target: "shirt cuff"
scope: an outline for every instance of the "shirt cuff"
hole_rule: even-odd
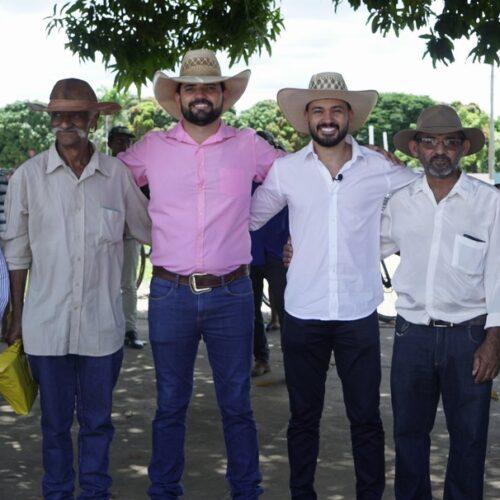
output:
[[[489,313],[487,316],[486,324],[485,325],[485,329],[493,327],[499,327],[500,325],[500,313]]]

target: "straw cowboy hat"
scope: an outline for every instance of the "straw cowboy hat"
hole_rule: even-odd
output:
[[[181,64],[180,73],[180,77],[170,77],[159,71],[156,72],[153,80],[155,97],[160,105],[172,116],[178,120],[182,118],[181,110],[174,97],[180,83],[207,84],[224,82],[225,91],[226,91],[223,104],[223,113],[231,108],[238,100],[245,91],[250,75],[250,70],[245,70],[233,76],[222,76],[219,64],[213,51],[207,49],[191,50],[186,53]]]
[[[277,95],[278,104],[287,119],[294,129],[303,134],[309,134],[309,129],[305,114],[306,106],[313,101],[323,99],[338,99],[349,103],[353,112],[348,129],[350,133],[357,131],[362,127],[376,103],[379,95],[375,90],[355,91],[349,91],[341,74],[332,72],[322,72],[312,76],[309,85],[308,89],[285,88],[280,90]]]
[[[436,134],[449,134],[458,132],[462,132],[470,142],[470,148],[466,155],[471,155],[481,150],[485,143],[485,137],[482,131],[478,128],[464,128],[461,123],[459,116],[453,108],[447,105],[435,105],[424,109],[418,117],[415,129],[405,129],[396,133],[393,138],[393,142],[396,148],[409,156],[413,156],[408,147],[408,143],[419,133]]]

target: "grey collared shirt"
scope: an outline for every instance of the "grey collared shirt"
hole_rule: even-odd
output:
[[[102,356],[115,352],[123,345],[124,323],[120,290],[120,284],[123,255],[123,235],[126,223],[127,232],[140,241],[149,242],[151,231],[150,221],[147,211],[147,200],[135,184],[127,168],[117,159],[95,152],[79,180],[60,157],[54,144],[50,149],[29,160],[17,169],[9,183],[5,205],[6,217],[6,230],[0,235],[9,270],[29,269],[29,280],[22,320],[24,349],[30,355],[61,355],[70,354]]]

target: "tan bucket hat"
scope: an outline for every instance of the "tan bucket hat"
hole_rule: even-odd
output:
[[[233,76],[222,76],[219,64],[213,51],[206,49],[191,50],[186,53],[181,64],[180,73],[180,77],[170,77],[159,71],[156,72],[153,81],[155,97],[160,105],[172,116],[178,120],[182,117],[181,110],[174,97],[179,84],[182,83],[215,83],[224,82],[226,93],[223,105],[223,113],[231,108],[243,94],[247,86],[250,75],[250,70],[245,70]]]
[[[376,90],[354,91],[349,91],[341,74],[332,72],[324,72],[315,74],[311,77],[308,89],[285,88],[280,90],[277,95],[277,100],[280,108],[287,119],[294,129],[303,134],[309,134],[309,129],[305,115],[306,106],[313,101],[323,99],[338,99],[349,103],[354,113],[349,125],[349,132],[355,132],[362,127],[376,103],[379,95]]]
[[[396,148],[406,154],[412,156],[408,146],[409,141],[413,139],[417,133],[437,134],[449,134],[461,131],[470,142],[470,148],[466,155],[471,155],[481,150],[485,143],[485,137],[482,131],[478,128],[464,128],[455,109],[447,105],[435,105],[427,108],[422,111],[418,117],[415,129],[405,129],[396,133],[393,138],[393,142]]]

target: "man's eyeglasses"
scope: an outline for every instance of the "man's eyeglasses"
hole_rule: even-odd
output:
[[[449,138],[439,139],[435,137],[416,137],[416,142],[420,144],[426,149],[435,149],[440,143],[448,150],[456,150],[462,146],[464,139],[458,138]]]

